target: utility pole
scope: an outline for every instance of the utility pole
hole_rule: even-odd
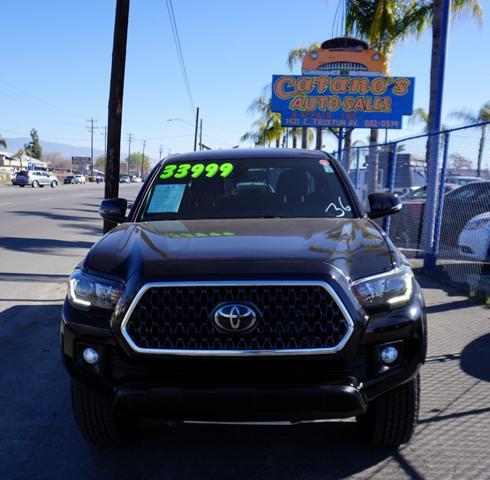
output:
[[[199,107],[197,107],[196,112],[195,128],[194,145],[194,151],[198,150],[197,149],[197,137],[198,133],[199,115]]]
[[[143,177],[144,162],[145,156],[145,149],[147,141],[145,140],[143,140],[142,144],[142,154],[141,169],[141,173],[140,175],[142,179]]]
[[[121,131],[122,111],[124,91],[124,73],[126,65],[126,46],[128,35],[129,0],[117,0],[116,9],[116,16],[114,22],[114,38],[112,48],[111,82],[109,96],[107,128],[107,156],[105,168],[105,185],[104,198],[115,198],[119,196],[119,170],[121,163]],[[104,221],[104,234],[116,226],[113,222]]]
[[[117,0],[116,8],[112,60],[109,103],[108,104],[108,123],[107,152],[105,174],[105,198],[113,198],[118,197],[119,189],[120,149],[123,98],[128,22],[130,0]],[[116,225],[112,222],[104,221],[104,234],[109,231]]]
[[[86,121],[90,122],[90,126],[87,127],[91,134],[91,160],[90,164],[91,168],[91,172],[90,174],[92,178],[94,174],[94,167],[93,148],[93,140],[94,130],[98,128],[99,127],[94,127],[94,123],[98,122],[92,118],[91,119]]]
[[[130,173],[130,164],[131,146],[132,141],[134,138],[134,134],[130,133],[129,133],[127,137],[128,145],[128,153],[127,172],[128,176]]]
[[[162,159],[163,151],[163,145],[160,145],[159,148],[159,158],[157,159],[161,160]]]
[[[202,137],[203,121],[201,117],[200,123],[200,127],[199,142],[199,150],[202,150]]]

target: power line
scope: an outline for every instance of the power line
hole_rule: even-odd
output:
[[[177,53],[186,90],[189,100],[192,112],[195,113],[195,108],[193,99],[190,87],[186,68],[181,45],[180,38],[176,21],[173,7],[172,0],[166,0],[166,4],[173,35],[174,41],[176,47]]]

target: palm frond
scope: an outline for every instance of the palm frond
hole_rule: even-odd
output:
[[[474,19],[477,23],[481,25],[483,21],[483,10],[481,6],[477,0],[451,0],[451,9],[453,13],[453,20],[460,19],[466,17],[470,17]]]
[[[473,112],[467,109],[460,109],[462,110],[457,110],[450,113],[448,117],[463,121],[464,123],[469,124],[478,123],[479,120],[477,115]]]
[[[424,109],[420,107],[419,107],[415,109],[414,110],[412,114],[409,118],[409,123],[412,124],[423,123],[424,125],[424,132],[428,132],[429,119],[429,115],[427,111]]]
[[[290,50],[288,55],[287,62],[289,69],[292,71],[297,63],[301,61],[306,54],[311,51],[320,49],[320,43],[316,42],[309,46],[305,46],[296,48]]]
[[[478,115],[480,123],[481,122],[486,122],[490,121],[490,101],[487,101],[481,108]]]

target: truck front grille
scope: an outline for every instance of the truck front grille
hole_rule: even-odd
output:
[[[202,355],[209,354],[233,355],[246,354],[278,354],[332,353],[342,348],[352,333],[354,323],[331,287],[323,283],[292,283],[226,284],[218,282],[197,284],[151,284],[143,287],[133,302],[121,325],[122,334],[132,349],[142,353]],[[251,305],[257,313],[257,322],[253,330],[245,332],[222,332],[213,321],[213,314],[217,307],[227,302]]]

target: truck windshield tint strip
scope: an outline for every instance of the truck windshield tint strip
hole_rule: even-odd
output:
[[[246,158],[227,161],[194,163],[185,160],[172,162],[164,165],[146,197],[139,219],[141,221],[170,219],[175,220],[226,218],[274,218],[278,217],[301,218],[354,218],[355,214],[348,195],[341,180],[328,161],[315,159],[275,158],[264,159],[258,158]]]

